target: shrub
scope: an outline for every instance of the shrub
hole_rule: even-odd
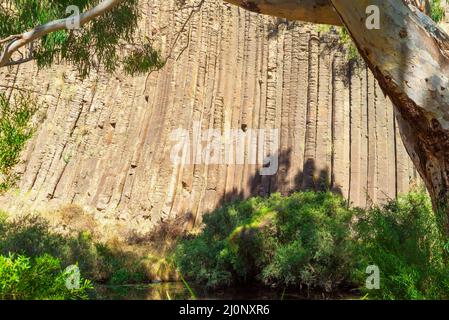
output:
[[[0,218],[0,254],[6,255],[12,253],[32,258],[36,258],[48,254],[58,259],[63,267],[78,264],[82,274],[89,278],[98,282],[108,282],[112,284],[139,283],[143,281],[146,267],[143,262],[144,256],[140,256],[130,251],[125,251],[117,246],[96,241],[88,231],[80,231],[73,235],[63,235],[53,232],[47,220],[35,214],[27,214],[8,219],[4,213]]]
[[[8,254],[8,256],[0,255],[0,299],[13,299],[22,300],[49,299],[53,300],[58,299],[88,299],[88,290],[93,288],[90,281],[81,278],[79,288],[73,289],[69,289],[66,285],[66,279],[70,275],[61,269],[61,264],[59,260],[49,255],[43,255],[35,258],[31,258],[21,255]]]
[[[444,250],[445,242],[439,227],[436,216],[433,212],[429,197],[423,192],[413,192],[389,203],[381,208],[376,208],[362,213],[357,227],[358,248],[361,264],[358,275],[360,284],[364,284],[366,275],[364,272],[367,265],[376,265],[380,268],[381,281],[379,290],[365,290],[371,298],[386,299],[449,299],[449,273],[448,252]]]
[[[346,202],[342,198],[331,193],[319,193],[308,192],[304,193],[297,193],[283,201],[277,211],[276,222],[277,229],[276,234],[279,244],[272,260],[263,271],[265,282],[272,282],[287,285],[304,284],[310,287],[318,287],[331,291],[336,287],[347,282],[354,261],[351,238],[351,221],[356,211],[348,209]]]
[[[297,286],[304,285],[310,288],[320,288],[329,291],[343,285],[348,281],[354,259],[351,255],[350,224],[355,211],[349,208],[342,198],[329,192],[300,192],[284,198],[277,193],[267,198],[253,198],[245,201],[232,203],[204,217],[205,228],[198,237],[184,239],[176,249],[174,258],[181,272],[188,278],[212,287],[256,281],[271,285],[288,286]]]
[[[374,299],[449,299],[449,273],[448,252],[443,248],[448,247],[432,209],[429,197],[423,190],[399,198],[383,206],[366,210],[350,209],[341,197],[325,192],[299,192],[288,197],[272,196],[266,199],[256,198],[229,204],[204,217],[205,227],[199,235],[186,237],[178,244],[174,256],[174,260],[182,274],[188,279],[210,287],[227,286],[252,281],[269,285],[303,287],[328,291],[352,289]],[[380,290],[365,289],[366,267],[374,264],[380,268]]]
[[[56,256],[60,253],[62,247],[65,243],[65,239],[61,236],[50,233],[48,222],[43,218],[36,215],[27,214],[10,220],[6,219],[6,214],[4,214],[4,218],[0,220],[0,254],[7,255],[11,252],[30,257],[36,257],[47,253]]]

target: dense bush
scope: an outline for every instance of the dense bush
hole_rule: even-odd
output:
[[[43,299],[88,299],[88,289],[92,289],[91,283],[87,280],[80,278],[79,288],[70,288],[66,285],[66,281],[70,274],[64,271],[59,260],[49,255],[39,256],[35,258],[31,258],[21,255],[16,255],[10,254],[7,256],[0,255],[0,299],[16,299],[20,300]]]
[[[446,250],[449,246],[440,230],[428,196],[423,192],[413,192],[382,207],[375,207],[369,210],[350,209],[341,197],[328,192],[298,192],[286,198],[276,194],[266,198],[253,198],[228,204],[204,217],[205,226],[199,234],[184,236],[176,247],[173,260],[180,272],[186,279],[213,288],[233,285],[258,283],[272,286],[314,289],[321,292],[354,289],[362,295],[375,299],[436,299],[449,298],[449,254]],[[145,282],[148,270],[156,266],[161,270],[166,269],[167,260],[154,257],[143,259],[132,252],[123,250],[117,245],[97,242],[88,232],[79,232],[77,236],[65,236],[52,232],[47,220],[35,215],[25,215],[12,219],[0,214],[0,252],[2,264],[0,274],[1,295],[18,298],[71,298],[70,293],[58,291],[60,287],[61,269],[78,262],[82,275],[96,281],[114,284]],[[371,264],[380,268],[380,290],[365,289],[366,268]],[[15,278],[14,272],[20,272],[25,264],[22,281],[11,286],[7,279]],[[44,281],[50,286],[42,291],[31,289],[28,296],[23,295],[25,291],[36,286],[39,281]]]
[[[382,208],[376,208],[362,213],[359,219],[357,240],[360,260],[362,266],[375,265],[379,267],[381,274],[380,290],[365,290],[371,298],[392,299],[449,299],[449,272],[448,253],[445,249],[445,242],[439,227],[428,196],[423,192],[414,192],[400,198],[398,201],[392,201]],[[366,275],[361,267],[358,277],[362,284]]]
[[[253,198],[249,200],[230,204],[205,217],[205,228],[199,236],[182,241],[176,250],[175,259],[181,272],[187,277],[212,287],[234,284],[257,280],[266,284],[283,286],[296,285],[304,285],[310,288],[320,288],[329,291],[348,282],[353,265],[351,234],[351,220],[354,215],[354,210],[348,208],[343,199],[329,192],[323,193],[305,192],[282,198],[278,193],[268,198]]]
[[[114,284],[133,283],[139,283],[143,281],[145,267],[142,262],[142,257],[138,256],[132,252],[127,252],[116,246],[97,241],[93,237],[90,232],[81,231],[74,235],[63,235],[53,232],[47,220],[36,214],[26,214],[14,218],[6,219],[6,214],[0,214],[0,254],[7,255],[12,253],[32,258],[36,258],[48,254],[58,259],[63,268],[77,263],[82,274],[88,278],[98,282]]]
[[[444,249],[444,240],[432,211],[428,196],[423,192],[412,193],[382,207],[368,210],[349,209],[341,197],[328,193],[299,192],[285,198],[275,195],[265,199],[255,198],[226,205],[205,217],[205,227],[199,235],[186,237],[177,247],[174,258],[180,271],[190,280],[212,287],[231,285],[247,282],[257,282],[271,285],[304,287],[329,291],[338,289],[351,288],[376,299],[428,299],[449,297],[449,267],[447,253]],[[380,290],[365,289],[366,267],[374,264],[380,268]]]

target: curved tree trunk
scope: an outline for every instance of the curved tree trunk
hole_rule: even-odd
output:
[[[331,0],[343,22],[351,34],[361,54],[378,81],[383,90],[390,98],[395,106],[403,140],[409,154],[426,185],[432,199],[434,208],[437,213],[445,212],[445,220],[448,214],[449,186],[449,60],[449,37],[433,23],[430,18],[418,11],[410,9],[403,1],[391,0]],[[365,27],[366,9],[370,5],[375,5],[379,7],[381,15],[381,26],[379,30],[369,30]],[[445,221],[446,229],[449,233],[449,227]]]

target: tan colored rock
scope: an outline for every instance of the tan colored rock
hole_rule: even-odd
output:
[[[75,203],[100,219],[124,221],[133,228],[145,230],[162,221],[188,215],[191,226],[200,223],[202,215],[229,200],[279,191],[285,194],[303,188],[319,189],[329,187],[345,196],[355,205],[364,206],[371,201],[382,202],[408,190],[411,180],[417,176],[397,132],[391,104],[383,95],[366,67],[348,63],[330,35],[322,35],[312,26],[254,14],[216,0],[210,0],[184,25],[192,9],[175,10],[174,1],[153,1],[142,5],[146,14],[141,26],[143,34],[153,34],[164,55],[171,53],[171,58],[163,70],[141,77],[95,73],[82,82],[68,66],[54,66],[51,70],[40,71],[32,64],[17,67],[14,72],[0,71],[0,88],[9,92],[13,88],[29,89],[37,93],[46,116],[35,136],[29,143],[18,168],[20,193],[12,192],[1,199],[1,207],[10,210],[45,209]],[[183,128],[193,135],[196,121],[204,132],[208,129],[280,129],[279,172],[273,176],[259,176],[260,166],[247,163],[234,165],[222,164],[192,164],[174,165],[169,158],[174,144],[170,137],[174,129]]]

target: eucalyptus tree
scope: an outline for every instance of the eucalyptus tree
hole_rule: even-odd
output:
[[[46,67],[55,63],[66,62],[76,66],[81,76],[87,76],[92,68],[102,66],[109,72],[113,72],[121,65],[129,74],[143,73],[163,66],[164,62],[157,51],[153,49],[149,40],[142,36],[136,35],[137,25],[140,15],[139,0],[1,0],[0,5],[0,67],[16,65],[35,60],[40,67]]]
[[[449,37],[429,16],[441,18],[442,12],[438,0],[431,1],[425,0],[225,0],[248,10],[284,18],[315,23],[344,26],[351,36],[361,56],[373,73],[384,92],[393,102],[403,141],[409,154],[425,183],[433,202],[434,209],[444,221],[448,233],[449,193]],[[133,41],[139,14],[139,0],[3,0],[0,9],[0,44],[2,48],[0,59],[0,67],[36,60],[38,65],[43,67],[62,61],[74,64],[84,76],[93,67],[102,65],[109,71],[114,71],[120,64],[131,74],[161,67],[163,62],[157,52],[145,41],[125,50],[126,54],[121,54],[124,45]],[[77,19],[81,29],[71,29],[74,17],[67,17],[66,9],[73,4],[81,9]]]

